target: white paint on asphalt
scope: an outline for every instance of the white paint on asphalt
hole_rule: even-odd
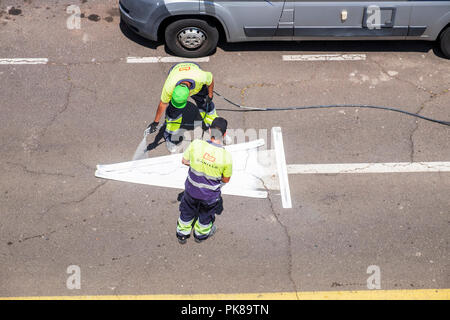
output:
[[[14,65],[33,64],[46,64],[48,63],[48,59],[46,58],[1,58],[0,61],[0,65]]]
[[[182,153],[162,156],[138,160],[106,165],[98,165],[94,175],[101,178],[134,183],[163,187],[169,188],[184,189],[186,178],[188,174],[188,167],[181,163]],[[231,152],[233,160],[233,178],[222,189],[222,194],[258,198],[266,198],[268,194],[263,185],[259,177],[255,177],[252,173],[254,162],[248,160],[250,151],[264,145],[264,139],[224,147]]]
[[[209,57],[197,58],[189,58],[191,59],[170,56],[164,57],[159,56],[157,57],[127,57],[127,63],[173,63],[189,61],[196,62],[209,62]]]
[[[400,162],[396,163],[358,163],[336,164],[295,164],[286,166],[289,174],[341,174],[364,173],[400,173],[435,172],[450,172],[450,162]]]
[[[282,58],[283,61],[357,61],[366,60],[366,54],[309,54],[307,55],[283,55]]]
[[[289,182],[288,177],[288,173],[286,164],[284,147],[281,129],[280,127],[272,127],[272,145],[275,149],[275,153],[277,169],[280,188],[282,203],[283,208],[292,208],[292,203],[291,199]]]

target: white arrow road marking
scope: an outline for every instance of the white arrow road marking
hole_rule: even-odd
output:
[[[283,209],[292,207],[288,174],[342,174],[395,173],[434,172],[450,172],[450,162],[428,162],[368,163],[316,164],[298,164],[286,165],[285,154],[282,135],[280,127],[273,127],[272,132],[272,142],[273,150],[257,150],[266,143],[263,139],[224,147],[232,153],[233,165],[233,173],[230,183],[226,184],[222,189],[223,194],[259,198],[267,198],[267,190],[280,190]],[[95,175],[102,178],[156,186],[183,189],[189,168],[181,163],[182,154],[171,155],[106,165],[98,165]]]
[[[159,57],[127,57],[127,63],[173,63],[190,61],[195,62],[209,62],[209,57],[197,58],[192,58],[188,59],[184,58],[168,56],[166,57],[157,56]]]
[[[450,162],[400,162],[396,163],[364,163],[330,164],[299,164],[287,165],[288,174],[339,174],[362,173],[403,173],[426,172],[450,172]]]
[[[176,154],[165,156],[106,165],[98,165],[95,174],[97,177],[142,184],[180,189],[184,189],[184,185],[188,172],[188,167],[181,163],[182,154]],[[256,149],[264,144],[264,140],[260,139],[252,142],[227,146],[225,147],[232,153],[233,165],[233,174],[230,183],[226,184],[222,189],[222,194],[260,198],[266,198],[267,194],[262,181],[254,172],[257,168],[256,157],[251,155],[248,150]]]
[[[46,64],[48,63],[48,59],[46,58],[3,58],[1,59],[0,60],[0,65],[13,65],[32,64]]]

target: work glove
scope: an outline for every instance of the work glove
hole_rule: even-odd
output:
[[[151,133],[155,132],[158,127],[159,122],[154,121],[148,125],[147,129],[145,129],[144,134],[146,136],[150,134]]]
[[[208,96],[207,95],[205,101],[208,106],[212,101],[214,99],[212,98]]]
[[[147,128],[145,132],[147,134],[154,133],[156,131],[159,124],[159,122],[154,121],[154,122],[150,124]]]

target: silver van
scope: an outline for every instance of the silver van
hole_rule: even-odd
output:
[[[374,1],[334,0],[201,0],[120,0],[119,4],[122,21],[132,30],[145,38],[156,41],[165,41],[167,48],[176,55],[190,58],[208,55],[216,48],[219,39],[230,42],[282,40],[418,40],[439,41],[442,53],[450,59],[450,1],[429,0],[425,1],[407,0]]]

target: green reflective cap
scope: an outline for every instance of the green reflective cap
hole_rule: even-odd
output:
[[[174,107],[177,108],[183,108],[186,106],[188,97],[189,97],[189,89],[185,86],[181,85],[177,85],[174,90],[172,96],[171,102]]]

